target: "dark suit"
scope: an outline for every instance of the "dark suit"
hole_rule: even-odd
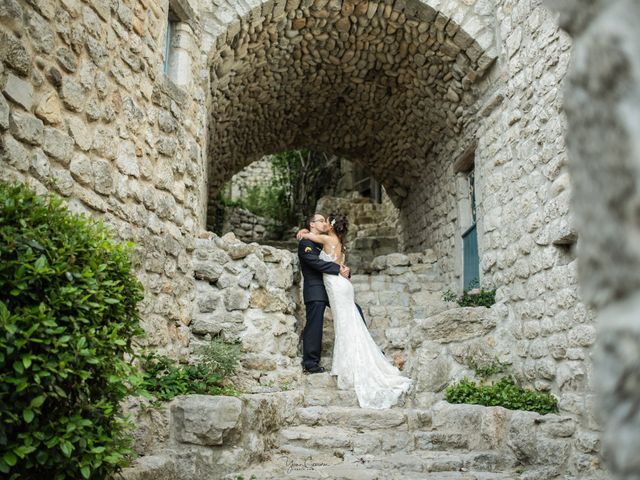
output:
[[[306,322],[303,334],[303,368],[311,368],[316,366],[320,363],[324,311],[329,303],[323,280],[323,273],[335,275],[340,275],[340,266],[333,262],[329,262],[319,259],[319,255],[323,248],[322,244],[315,243],[308,239],[304,239],[299,242],[298,249],[301,271],[304,279],[303,286],[303,296],[306,309]],[[362,309],[356,305],[363,319]]]

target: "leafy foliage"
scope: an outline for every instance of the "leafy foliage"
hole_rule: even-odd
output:
[[[241,355],[241,342],[225,342],[221,337],[216,337],[207,344],[201,347],[197,353],[200,355],[200,363],[213,374],[218,375],[224,378],[233,375],[237,368]]]
[[[224,384],[224,378],[235,373],[240,355],[240,343],[226,343],[217,337],[200,350],[201,359],[200,363],[193,365],[178,365],[173,359],[153,353],[145,355],[142,362],[143,378],[139,392],[146,396],[153,396],[158,401],[168,401],[177,396],[191,394],[230,395],[240,395],[237,390]]]
[[[449,386],[445,392],[445,399],[451,403],[459,403],[478,404],[486,406],[501,406],[509,409],[533,411],[543,414],[554,413],[558,412],[558,401],[552,394],[525,389],[517,385],[512,376],[506,376],[495,383],[485,385],[476,383],[466,378],[461,380],[458,384]]]
[[[284,219],[288,214],[288,204],[285,190],[282,185],[276,183],[265,187],[258,186],[254,186],[248,189],[245,196],[241,200],[237,202],[239,206],[259,216],[280,220]]]
[[[131,246],[116,243],[102,224],[68,212],[59,199],[39,197],[25,187],[0,183],[0,366],[0,472],[3,478],[16,479],[48,478],[53,479],[82,478],[105,479],[125,464],[130,451],[126,434],[127,426],[120,414],[120,401],[128,394],[135,370],[126,358],[133,354],[132,337],[141,334],[137,304],[142,298],[142,287],[133,274],[130,260]]]
[[[251,187],[242,198],[236,201],[232,201],[221,195],[218,201],[214,231],[220,234],[224,220],[224,207],[237,206],[246,209],[257,215],[274,219],[282,225],[277,233],[282,234],[290,227],[302,225],[307,217],[312,214],[319,198],[334,191],[339,179],[339,158],[321,153],[302,149],[282,152],[272,156],[273,179],[270,185],[262,186]]]
[[[462,296],[458,297],[453,291],[447,290],[443,295],[443,300],[449,302],[455,302],[462,307],[476,307],[483,306],[488,308],[495,303],[495,296],[496,290],[488,290],[480,289],[479,293],[471,295],[469,291],[479,287],[479,282],[477,278],[470,280],[469,289],[464,289]]]
[[[489,361],[491,362],[477,363],[474,361],[469,361],[469,367],[473,369],[478,376],[483,379],[487,379],[495,375],[507,372],[508,364],[501,362],[497,360]]]

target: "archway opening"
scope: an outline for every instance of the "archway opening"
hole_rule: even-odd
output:
[[[439,193],[432,185],[439,180],[432,164],[442,146],[462,133],[476,114],[480,79],[492,63],[486,31],[462,3],[449,17],[424,2],[315,1],[302,3],[294,0],[257,8],[230,24],[217,39],[211,57],[211,80],[209,128],[208,196],[214,198],[235,173],[267,154],[298,148],[305,148],[355,160],[365,166],[387,191],[394,205],[403,211],[399,232],[414,239],[420,223],[412,220],[423,213],[425,191]]]

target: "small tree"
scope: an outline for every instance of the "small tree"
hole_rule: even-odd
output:
[[[113,241],[104,226],[83,216],[69,213],[58,198],[41,198],[23,186],[0,184],[0,472],[3,479],[32,479],[107,478],[126,462],[129,446],[119,404],[130,391],[128,380],[135,370],[126,359],[132,352],[132,337],[142,333],[136,306],[142,298],[142,287],[133,275],[130,259],[130,248]]]

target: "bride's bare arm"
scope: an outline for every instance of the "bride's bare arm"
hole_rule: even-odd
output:
[[[315,234],[313,233],[308,232],[306,233],[301,233],[298,235],[302,238],[308,239],[316,243],[320,243],[324,245],[328,243],[329,243],[329,239],[330,237],[326,235]]]

